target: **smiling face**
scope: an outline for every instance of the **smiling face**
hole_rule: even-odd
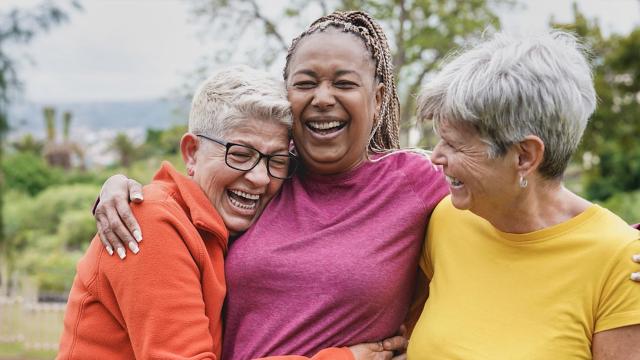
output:
[[[282,181],[271,177],[267,174],[266,160],[262,159],[252,170],[246,172],[233,169],[225,164],[225,147],[211,141],[188,134],[197,145],[194,155],[189,159],[185,159],[188,168],[193,169],[193,180],[198,183],[220,215],[230,233],[235,235],[246,230],[261,213],[266,205],[280,188]],[[265,154],[288,154],[288,131],[286,126],[272,121],[265,121],[254,119],[248,119],[239,126],[227,131],[223,138],[228,142],[250,146]],[[183,158],[186,151],[183,144]]]
[[[518,189],[517,157],[511,149],[503,156],[493,159],[488,156],[489,147],[480,137],[476,130],[469,126],[444,121],[438,128],[438,134],[441,139],[433,151],[432,158],[433,163],[442,166],[450,188],[452,203],[458,209],[469,210],[480,216],[488,218],[487,214],[491,214],[497,210],[503,210],[517,195]]]
[[[298,46],[291,60],[287,82],[288,98],[290,102],[294,119],[293,128],[293,136],[298,153],[309,170],[319,174],[332,174],[344,172],[357,166],[366,159],[367,149],[375,115],[379,109],[382,96],[382,85],[376,83],[374,62],[361,39],[352,34],[333,29],[329,29],[305,37]]]

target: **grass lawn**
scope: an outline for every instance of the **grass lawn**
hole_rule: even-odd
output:
[[[30,350],[24,349],[23,345],[18,343],[14,343],[8,344],[0,343],[0,360],[35,360],[54,359],[57,353],[56,351],[46,350]]]

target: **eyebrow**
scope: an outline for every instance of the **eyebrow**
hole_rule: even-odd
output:
[[[354,70],[337,70],[334,74],[335,76],[350,75],[350,74],[355,75],[359,78],[360,78],[359,74]],[[303,69],[295,72],[293,75],[297,75],[300,74],[307,75],[313,77],[317,77],[318,74],[314,71],[310,69]]]
[[[250,144],[245,140],[240,140],[236,141],[228,141],[228,143],[231,143],[241,145],[252,148],[259,151],[254,145]],[[282,147],[266,154],[279,154],[277,153],[284,152],[289,153],[289,148],[287,147]]]

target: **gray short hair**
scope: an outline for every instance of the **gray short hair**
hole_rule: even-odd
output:
[[[438,75],[424,86],[418,99],[418,118],[423,119],[433,119],[435,131],[443,121],[463,122],[472,125],[490,147],[489,156],[496,157],[504,155],[510,146],[528,135],[535,135],[541,138],[545,145],[544,157],[538,171],[545,178],[556,179],[561,177],[579,143],[589,118],[595,109],[596,99],[591,70],[584,48],[574,35],[559,30],[548,33],[520,38],[500,33],[450,59]]]
[[[226,67],[218,71],[203,82],[197,90],[193,98],[189,119],[189,132],[197,134],[208,134],[213,136],[224,137],[229,130],[242,125],[243,121],[251,118],[280,123],[290,128],[292,123],[290,104],[287,99],[285,87],[283,82],[275,79],[265,72],[242,65]]]

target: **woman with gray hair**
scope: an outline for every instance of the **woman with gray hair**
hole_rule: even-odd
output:
[[[451,194],[435,208],[429,226],[420,266],[430,280],[430,294],[420,319],[411,337],[408,355],[410,359],[640,359],[640,287],[628,279],[634,268],[630,258],[640,251],[640,234],[611,212],[580,197],[563,186],[562,176],[597,103],[590,68],[578,41],[570,33],[554,32],[534,37],[520,38],[499,34],[454,58],[423,88],[418,101],[420,118],[433,120],[435,129],[441,139],[432,155],[433,163],[443,166]]]

